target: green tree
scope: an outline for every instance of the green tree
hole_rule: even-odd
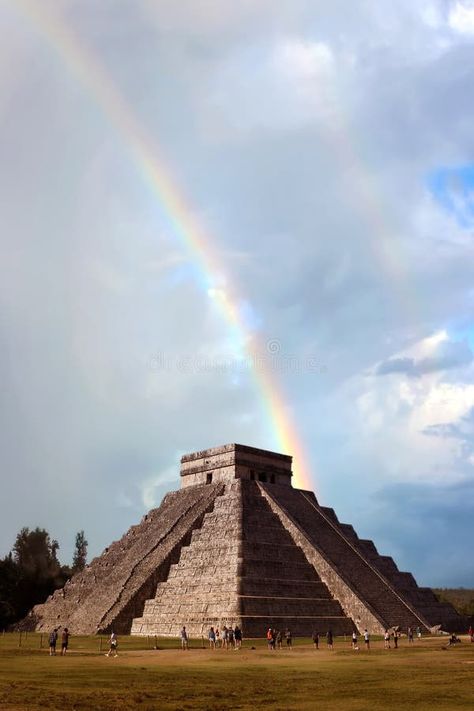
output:
[[[73,558],[72,571],[73,574],[81,571],[85,568],[87,560],[87,552],[88,542],[85,537],[84,531],[82,530],[76,534],[75,545],[75,549]]]
[[[55,540],[51,540],[47,530],[37,528],[31,531],[25,527],[17,535],[10,560],[16,568],[14,577],[9,562],[0,573],[12,595],[4,600],[4,607],[7,603],[10,617],[13,613],[14,621],[22,618],[36,604],[44,601],[55,589],[64,585],[70,573],[69,569],[60,565],[58,558],[59,543]],[[15,582],[14,591],[8,581],[15,577]]]
[[[17,535],[13,548],[13,557],[23,575],[39,582],[53,578],[61,573],[61,568],[57,556],[59,545],[56,540],[51,540],[47,531],[43,529],[37,528],[31,531],[25,527]]]
[[[19,570],[17,565],[13,559],[12,553],[0,560],[0,630],[5,629],[17,619],[16,601],[17,595],[17,591],[20,579]]]

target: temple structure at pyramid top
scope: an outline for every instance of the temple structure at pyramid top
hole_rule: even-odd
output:
[[[202,484],[219,483],[217,482],[227,483],[237,479],[249,480],[281,485],[291,486],[292,468],[292,456],[276,453],[240,444],[228,444],[185,455],[181,459],[181,488]]]
[[[431,589],[419,587],[411,574],[399,570],[391,557],[380,554],[372,541],[359,538],[352,525],[340,522],[333,509],[321,506],[313,493],[292,487],[292,457],[234,443],[184,455],[181,460],[181,488],[166,495],[158,509],[153,509],[79,573],[40,605],[35,606],[21,624],[22,629],[48,630],[61,624],[75,634],[116,632],[143,635],[176,636],[184,624],[190,635],[205,635],[210,627],[239,625],[246,637],[263,636],[267,628],[291,629],[293,634],[309,636],[313,631],[349,634],[356,629],[380,634],[389,627],[431,629],[438,627],[451,631],[462,629],[463,621],[449,604],[439,602]]]

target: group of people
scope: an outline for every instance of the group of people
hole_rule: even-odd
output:
[[[408,641],[409,643],[413,643],[414,639],[414,634],[416,634],[417,639],[421,639],[422,637],[422,632],[421,627],[417,626],[414,631],[413,628],[409,626],[407,630],[407,635]]]
[[[268,628],[266,636],[269,650],[274,651],[277,649],[282,649],[283,641],[283,636],[285,639],[286,645],[288,649],[292,649],[292,634],[289,628],[286,628],[284,632],[272,628]]]
[[[333,650],[334,646],[334,635],[331,629],[326,632],[325,637],[328,650]],[[311,635],[314,648],[319,650],[320,636],[319,632],[316,630],[314,630]],[[351,646],[355,651],[359,650],[358,636],[356,630],[352,634],[351,642]],[[370,636],[369,632],[365,628],[363,635],[365,645],[367,649],[370,649]]]
[[[50,632],[49,639],[49,652],[50,656],[56,656],[56,650],[59,634],[60,627],[54,629]],[[118,657],[118,642],[117,635],[113,632],[112,632],[109,639],[109,651],[104,655],[108,657],[113,656]],[[66,626],[61,633],[61,655],[64,656],[67,652],[69,642],[70,632]]]
[[[49,636],[49,652],[50,656],[55,656],[60,627],[59,627],[52,630]],[[61,636],[61,654],[63,657],[66,653],[68,648],[69,638],[70,635],[67,627],[64,627]]]
[[[208,633],[209,649],[215,649],[219,648],[239,650],[242,645],[242,631],[238,625],[228,627],[224,625],[221,631],[216,627],[211,626]],[[282,649],[284,638],[287,649],[292,649],[292,633],[288,627],[283,631],[269,627],[266,634],[267,643],[270,650]],[[398,641],[401,636],[399,628],[386,629],[384,635],[384,648],[389,649],[398,647]],[[49,656],[55,656],[60,627],[52,630],[49,636]],[[118,642],[117,635],[112,631],[109,640],[109,651],[104,655],[118,657]],[[66,626],[61,632],[61,655],[64,656],[67,652],[70,634]],[[422,635],[420,626],[415,629],[408,627],[407,632],[408,643],[413,643],[415,633],[419,640]],[[180,631],[181,647],[184,651],[188,649],[188,635],[185,625]],[[333,631],[329,629],[325,635],[328,650],[333,650],[334,638]],[[356,651],[360,650],[358,633],[354,630],[352,634],[351,645],[352,649]],[[320,633],[315,629],[312,633],[312,641],[315,649],[319,649]],[[370,650],[370,634],[366,628],[362,634],[366,650]],[[461,641],[453,633],[449,642],[449,646]],[[474,642],[474,631],[471,625],[468,632],[471,642]]]
[[[319,650],[320,636],[319,631],[313,630],[311,637],[312,639],[313,645],[315,649]],[[333,634],[330,628],[325,635],[328,648],[333,650]]]
[[[220,632],[218,627],[211,626],[208,633],[209,648],[214,649],[219,648],[239,650],[242,645],[242,631],[238,625],[227,627],[225,624]]]
[[[210,649],[219,649],[217,648],[239,650],[242,645],[242,641],[243,637],[241,628],[237,625],[234,627],[224,625],[220,631],[218,627],[211,626],[207,636]],[[182,650],[187,650],[189,647],[189,640],[188,633],[185,626],[183,626],[180,632],[181,646]]]
[[[401,635],[400,631],[398,629],[394,629],[390,630],[386,629],[384,635],[384,649],[391,649],[391,641],[393,644],[394,649],[398,649],[398,641]],[[411,628],[408,628],[408,637],[410,642],[410,633]],[[412,636],[411,641],[413,643],[413,638]],[[421,635],[421,629],[420,632]]]
[[[398,641],[401,635],[401,634],[397,629],[386,630],[384,636],[384,648],[391,648],[391,642],[393,640],[394,648],[398,648]],[[358,633],[354,630],[351,637],[351,647],[355,652],[360,650]],[[330,628],[325,635],[328,650],[334,649],[334,636],[332,631]],[[370,634],[366,628],[362,635],[364,645],[366,650],[370,650]],[[320,636],[319,632],[315,630],[312,634],[313,647],[319,650]]]

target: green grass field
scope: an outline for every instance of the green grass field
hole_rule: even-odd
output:
[[[180,651],[177,640],[158,640],[158,649],[154,650],[155,639],[119,637],[119,658],[105,658],[106,642],[94,637],[71,638],[68,656],[48,657],[46,634],[41,648],[40,634],[23,635],[20,645],[19,634],[7,634],[0,638],[0,710],[72,709],[92,711],[133,709],[152,710],[183,709],[203,710],[264,708],[273,710],[302,709],[306,710],[385,711],[409,706],[418,711],[474,709],[474,646],[464,636],[462,643],[447,649],[447,639],[442,637],[426,638],[409,646],[406,639],[401,639],[398,650],[384,650],[382,640],[373,641],[371,651],[352,652],[349,641],[337,637],[334,651],[328,651],[324,642],[319,651],[314,650],[308,640],[296,640],[293,650],[267,651],[265,641],[246,641],[241,651],[203,649],[200,640],[192,640],[189,652]]]

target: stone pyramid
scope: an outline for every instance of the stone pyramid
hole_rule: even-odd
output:
[[[449,604],[439,603],[431,589],[418,587],[411,573],[400,572],[391,558],[379,554],[372,541],[359,539],[352,526],[340,523],[333,510],[320,506],[313,493],[291,487],[291,457],[237,444],[231,444],[184,456],[181,461],[181,490],[167,494],[159,508],[152,511],[109,548],[41,605],[36,605],[22,624],[23,628],[42,630],[59,625],[68,626],[75,635],[111,631],[141,635],[177,636],[184,623],[192,637],[207,633],[209,626],[240,625],[246,637],[263,636],[267,627],[290,628],[294,634],[307,636],[316,628],[322,633],[331,628],[335,634],[350,633],[354,628],[379,633],[392,626],[457,629],[463,621]]]

